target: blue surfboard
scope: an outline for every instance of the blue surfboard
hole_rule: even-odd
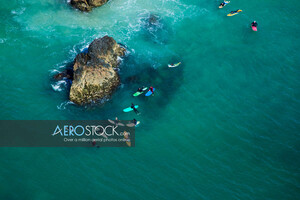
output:
[[[153,94],[152,93],[150,90],[145,94],[145,96],[149,96]],[[153,88],[153,91],[155,91],[155,88]]]

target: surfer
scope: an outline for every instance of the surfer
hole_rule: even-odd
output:
[[[176,64],[172,63],[173,64],[168,64],[168,67],[173,68],[178,66],[182,63],[180,62]]]
[[[251,26],[253,27],[257,27],[258,25],[259,24],[255,21],[253,22],[252,22]]]
[[[227,16],[232,16],[236,15],[240,12],[241,12],[243,11],[239,9],[235,11],[231,11]]]
[[[136,125],[137,125],[137,120],[135,119],[133,119],[132,122],[133,123]]]
[[[219,6],[219,8],[223,8],[225,6],[229,3],[231,2],[229,1],[223,1]]]
[[[239,10],[233,11],[231,11],[230,14],[232,14],[237,13],[242,11],[238,9]]]
[[[114,121],[116,125],[120,122],[120,119],[119,121],[117,116]]]
[[[98,149],[100,146],[98,145],[96,146],[96,140],[94,138],[92,141],[92,146],[95,147],[95,145]]]
[[[137,115],[139,112],[135,107],[136,106],[132,103],[131,102],[131,107],[134,111]]]
[[[147,88],[148,87],[143,86],[142,88],[138,88],[137,92],[141,92],[141,93],[145,91]]]
[[[154,88],[151,86],[150,85],[149,91],[153,92],[151,93],[154,94]]]
[[[145,91],[149,88],[142,86],[144,87],[139,87],[135,93],[132,95],[136,97],[137,96],[141,95],[141,94],[145,92],[143,91]]]
[[[92,146],[96,146],[96,142],[94,138],[92,141]]]

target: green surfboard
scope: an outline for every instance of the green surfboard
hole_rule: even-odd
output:
[[[132,95],[134,96],[138,96],[144,92],[137,92]]]

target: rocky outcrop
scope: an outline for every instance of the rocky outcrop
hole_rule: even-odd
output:
[[[71,0],[70,4],[74,7],[82,11],[86,11],[87,12],[92,10],[92,8],[101,6],[107,2],[109,1],[107,0]]]
[[[74,62],[73,71],[73,80],[72,85],[70,91],[70,100],[76,104],[80,104],[89,103],[110,96],[116,87],[120,84],[120,80],[119,76],[117,72],[117,68],[119,64],[118,56],[124,56],[126,50],[120,46],[112,37],[105,36],[99,39],[96,39],[89,45],[87,53],[81,53],[77,55]]]

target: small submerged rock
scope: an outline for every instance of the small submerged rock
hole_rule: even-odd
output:
[[[153,42],[161,44],[165,44],[170,34],[166,25],[163,20],[159,15],[152,13],[147,13],[146,15],[141,17],[140,22],[145,32],[144,31],[145,38],[146,36],[148,41],[149,37]]]
[[[73,78],[73,70],[69,69],[68,69],[64,71],[54,75],[54,77],[53,75],[54,80],[58,81],[66,79],[72,80]]]
[[[72,68],[73,64],[72,66],[67,66],[66,69],[52,76],[53,79],[50,81],[52,81],[51,85],[53,90],[56,91],[60,91],[58,92],[65,90],[69,90],[70,87],[72,83],[73,76],[73,72]]]
[[[156,25],[157,26],[160,20],[159,16],[154,14],[150,14],[149,18],[148,19],[149,26],[154,25]]]
[[[118,56],[125,56],[125,48],[121,47],[113,38],[108,36],[104,36],[103,38],[96,39],[92,42],[88,48],[87,53],[81,53],[76,56],[73,67],[73,81],[70,90],[70,100],[76,104],[80,104],[89,103],[95,101],[100,100],[111,95],[115,89],[120,83],[120,79],[117,70],[119,63]]]
[[[74,7],[82,11],[83,11],[87,12],[92,10],[92,8],[97,7],[99,7],[103,5],[109,1],[107,0],[71,0],[70,4]]]

